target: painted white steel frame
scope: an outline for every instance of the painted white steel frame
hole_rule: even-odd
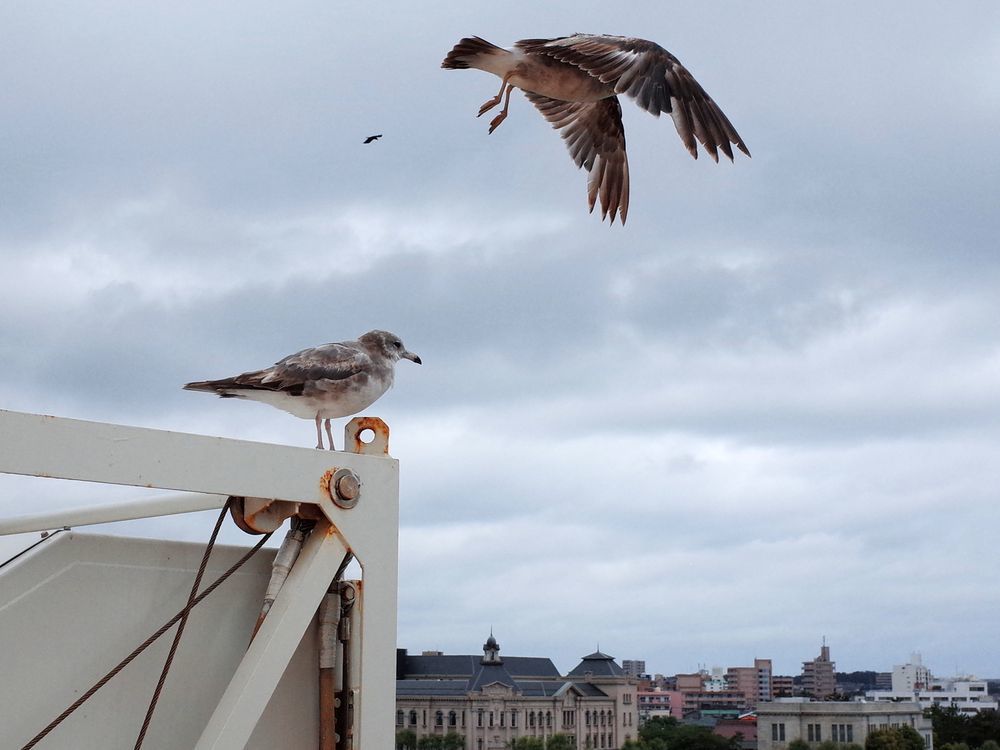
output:
[[[0,520],[0,535],[222,507],[228,495],[312,503],[319,507],[329,523],[316,527],[205,728],[195,750],[243,750],[347,551],[352,552],[362,566],[364,588],[361,612],[360,659],[353,671],[361,688],[355,696],[353,748],[386,748],[393,747],[395,688],[396,605],[398,566],[398,461],[385,456],[290,447],[0,410],[0,472],[7,473],[174,490],[184,494]],[[360,503],[346,511],[335,505],[328,494],[328,477],[338,468],[350,468],[361,479]]]

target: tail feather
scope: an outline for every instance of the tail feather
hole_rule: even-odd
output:
[[[187,390],[214,393],[222,397],[230,397],[235,394],[224,393],[225,389],[239,385],[235,381],[235,379],[230,378],[228,379],[209,381],[200,381],[190,382],[184,385],[183,389]]]
[[[466,69],[472,67],[472,60],[481,55],[505,54],[507,51],[475,35],[475,37],[462,38],[448,54],[440,66],[446,69]]]

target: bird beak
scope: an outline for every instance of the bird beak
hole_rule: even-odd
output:
[[[404,351],[400,356],[409,360],[417,364],[422,364],[422,360],[419,356],[408,351]]]

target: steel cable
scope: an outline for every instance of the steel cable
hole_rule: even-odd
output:
[[[46,727],[21,748],[21,750],[30,750],[110,680],[130,663],[141,653],[202,601],[255,554],[270,537],[273,533],[267,533],[261,537],[257,544],[246,553],[233,565],[146,640],[95,684]]]
[[[223,506],[207,545],[188,598],[186,607],[180,620],[160,675],[149,704],[144,720],[137,737],[134,750],[140,750],[144,740],[155,709],[177,650],[187,622],[192,602],[196,596],[210,556],[223,522],[232,502],[231,496]]]

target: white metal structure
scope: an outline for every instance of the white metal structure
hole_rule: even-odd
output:
[[[354,555],[364,572],[355,615],[359,628],[353,640],[351,748],[391,748],[393,741],[398,525],[398,463],[388,456],[387,429],[380,420],[353,420],[345,431],[345,443],[357,452],[329,452],[5,411],[0,411],[0,472],[172,490],[183,494],[0,520],[0,535],[219,508],[229,496],[245,498],[248,514],[276,500],[285,515],[298,512],[318,520],[254,639],[241,658],[228,636],[220,647],[238,659],[220,696],[196,731],[196,750],[237,750],[278,746],[274,737],[283,736],[282,748],[300,747],[289,738],[257,727],[263,714],[280,720],[275,691],[282,679],[295,672],[293,657],[304,648],[315,648],[316,635],[309,627],[348,551]],[[48,574],[39,559],[47,546],[58,550],[62,538],[30,551],[0,569],[0,691],[4,715],[1,746],[18,748],[42,728],[34,717],[47,713],[53,718],[67,705],[60,696],[76,696],[91,684],[65,684],[82,676],[72,665],[60,665],[58,683],[39,680],[50,656],[87,655],[88,641],[102,642],[101,630],[77,632],[68,650],[60,618],[70,620],[87,609],[88,597],[74,597],[87,582],[69,572],[86,566],[70,554],[61,566],[54,555]],[[127,549],[81,537],[63,550],[93,556],[92,570],[109,568],[102,555],[114,557],[121,571],[142,571],[144,558],[157,557],[154,581],[181,570],[190,587],[189,565],[174,562],[192,557],[182,544],[151,553],[159,543],[138,543]],[[122,622],[138,623],[129,643],[101,643],[97,651],[127,655],[145,623],[161,617],[159,596],[136,596],[123,611],[106,612],[117,633]],[[180,721],[206,712],[205,706],[184,714],[184,689],[164,694],[170,705],[161,710]],[[347,503],[332,486],[341,471],[358,482]],[[95,710],[86,718],[87,703],[66,722],[115,723]],[[255,560],[250,583],[242,587],[259,596],[261,564]],[[220,675],[203,672],[189,684],[192,694]],[[168,733],[148,745],[159,748],[186,747],[171,744]],[[38,747],[91,747],[85,743],[67,745],[43,740]],[[224,611],[248,612],[245,600]],[[202,622],[200,633],[220,632]],[[239,555],[230,548],[221,555],[231,560]],[[368,444],[361,439],[367,429],[375,436]],[[301,747],[316,748],[315,731],[310,740]],[[303,671],[316,680],[315,664]],[[63,599],[54,602],[45,591]]]

